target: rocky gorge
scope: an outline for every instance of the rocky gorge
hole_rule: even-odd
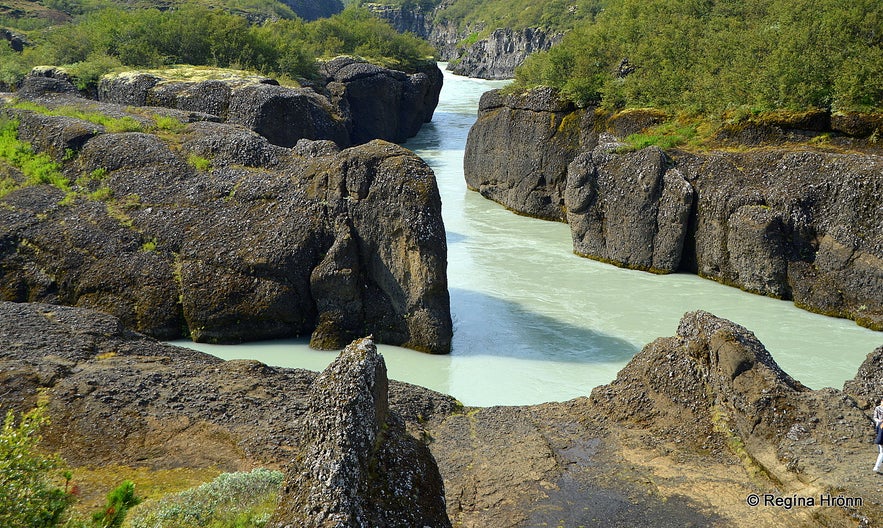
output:
[[[725,126],[717,133],[718,148],[695,151],[650,147],[636,151],[627,149],[624,138],[661,122],[665,115],[654,111],[628,111],[608,116],[591,108],[579,109],[559,99],[553,90],[540,88],[518,96],[489,92],[482,97],[477,121],[469,135],[464,163],[465,178],[469,187],[519,213],[550,220],[565,221],[570,225],[575,253],[626,267],[662,273],[687,271],[753,292],[794,301],[797,306],[825,314],[850,318],[869,328],[883,329],[883,231],[879,220],[883,207],[879,199],[883,159],[873,139],[874,123],[851,115],[814,114]]]
[[[17,135],[54,164],[53,184],[36,184],[18,168],[3,164],[4,195],[0,203],[0,298],[11,301],[47,302],[93,308],[115,315],[129,328],[168,340],[183,335],[198,341],[233,342],[305,334],[316,348],[337,349],[358,336],[370,333],[379,341],[441,354],[449,351],[452,329],[445,272],[446,246],[437,186],[431,169],[409,151],[383,140],[368,140],[372,133],[406,134],[431,116],[439,93],[428,75],[391,72],[345,58],[328,64],[328,94],[306,89],[289,89],[261,81],[165,83],[153,75],[122,76],[101,84],[101,101],[83,99],[63,75],[54,70],[34,72],[14,98],[8,97],[3,112],[18,123]],[[379,120],[370,113],[391,98],[409,103]],[[372,103],[362,100],[373,81],[384,94]],[[347,83],[357,83],[359,96],[350,96]]]
[[[547,50],[562,39],[563,34],[549,31],[541,27],[513,28],[489,28],[483,24],[460,27],[455,23],[441,18],[438,13],[448,6],[443,2],[427,12],[419,5],[406,5],[365,4],[376,16],[388,22],[400,33],[410,32],[430,42],[437,49],[439,59],[448,62],[448,69],[456,74],[485,79],[509,79],[514,77],[515,68],[521,64],[527,56],[535,52]]]
[[[870,470],[874,456],[870,411],[880,389],[877,373],[883,348],[874,351],[843,389],[810,390],[781,370],[751,331],[702,311],[684,314],[675,336],[650,342],[620,373],[615,381],[573,401],[518,407],[465,408],[448,396],[386,379],[383,361],[368,338],[353,342],[323,374],[271,367],[255,361],[224,361],[200,353],[163,344],[129,330],[115,317],[85,309],[42,304],[1,302],[0,307],[0,401],[4,408],[28,409],[40,390],[48,391],[52,426],[44,434],[47,449],[58,450],[70,466],[105,464],[161,469],[211,467],[234,470],[258,466],[287,468],[288,479],[275,514],[275,526],[440,526],[532,526],[547,523],[569,526],[758,526],[875,526],[883,519],[877,477]]]

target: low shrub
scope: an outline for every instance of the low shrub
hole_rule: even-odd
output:
[[[224,473],[209,483],[153,501],[147,501],[130,512],[125,525],[129,528],[158,528],[172,526],[179,528],[209,527],[214,528],[259,528],[265,526],[275,507],[283,476],[282,472],[259,468],[250,472]]]

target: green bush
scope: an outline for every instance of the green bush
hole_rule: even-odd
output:
[[[258,528],[264,526],[272,514],[283,479],[281,472],[260,468],[248,473],[224,473],[211,482],[183,492],[167,496],[154,501],[148,501],[131,511],[125,525],[129,528],[159,528],[173,526],[180,528],[210,527],[215,528]]]
[[[0,526],[13,528],[18,527],[39,528],[57,526],[71,501],[69,493],[51,484],[51,474],[61,466],[61,460],[56,456],[44,455],[36,448],[40,441],[39,430],[50,422],[46,411],[48,404],[46,400],[41,400],[37,407],[21,416],[17,424],[14,411],[8,411],[0,433]]]
[[[873,0],[842,2],[835,0],[763,0],[706,2],[701,0],[623,0],[610,4],[592,23],[584,23],[566,35],[562,44],[545,53],[532,56],[516,73],[518,89],[544,84],[559,88],[566,97],[581,105],[600,104],[609,109],[628,107],[652,107],[697,114],[720,113],[745,108],[755,111],[816,108],[868,111],[883,107],[883,3]]]
[[[125,67],[154,68],[172,64],[188,64],[254,70],[270,75],[306,78],[315,76],[317,69],[316,59],[341,54],[355,54],[382,64],[412,70],[435,53],[430,45],[411,35],[399,35],[389,24],[371,16],[366,9],[351,7],[333,17],[306,23],[299,19],[270,21],[255,25],[242,16],[188,2],[171,10],[107,8],[86,13],[73,23],[48,30],[42,36],[40,46],[27,57],[21,57],[8,73],[0,69],[0,80],[15,81],[30,66],[41,64],[64,65],[78,80],[81,89],[95,84],[102,74]]]

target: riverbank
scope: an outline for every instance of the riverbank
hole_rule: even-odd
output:
[[[780,369],[750,331],[705,312],[685,313],[674,337],[658,339],[644,348],[611,383],[572,401],[519,407],[465,408],[449,397],[411,385],[389,382],[389,406],[411,435],[428,446],[444,482],[448,516],[456,526],[522,527],[549,524],[572,526],[872,526],[883,520],[873,465],[870,418],[883,346],[874,351],[844,390],[811,391]],[[313,442],[302,443],[312,417],[333,407],[316,406],[316,373],[270,367],[255,361],[223,361],[204,354],[165,345],[126,330],[117,319],[92,311],[51,305],[0,303],[2,407],[20,410],[32,407],[39,389],[48,390],[52,427],[44,433],[45,449],[59,452],[73,469],[111,467],[114,475],[131,466],[134,479],[150,478],[152,472],[174,470],[189,478],[207,469],[240,470],[257,466],[286,468],[293,457],[300,465]],[[794,508],[750,502],[754,496],[803,500]],[[339,388],[348,393],[386,387],[384,382]],[[355,421],[346,430],[323,436],[323,442],[340,434],[363,434]],[[353,443],[353,457],[365,456]]]

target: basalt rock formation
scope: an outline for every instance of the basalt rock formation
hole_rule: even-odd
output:
[[[654,111],[631,111],[610,117],[561,103],[551,89],[540,89],[519,95],[485,94],[467,143],[464,167],[467,186],[519,213],[570,223],[575,253],[623,266],[658,272],[688,271],[756,293],[793,300],[800,308],[851,319],[871,328],[883,329],[883,229],[880,225],[883,159],[870,141],[835,133],[829,126],[834,117],[807,116],[793,123],[751,124],[721,132],[720,141],[731,147],[736,140],[770,138],[765,148],[744,148],[739,151],[712,150],[699,153],[650,148],[630,153],[620,139],[659,122],[660,116]],[[813,148],[806,140],[823,133],[831,136],[832,145],[846,150]],[[854,130],[867,132],[867,127],[855,126]]]
[[[442,84],[442,73],[433,63],[411,74],[379,67],[358,59],[340,57],[322,65],[323,82],[312,88],[281,87],[274,79],[258,76],[232,76],[228,78],[197,81],[170,80],[153,73],[131,72],[103,78],[98,87],[98,99],[103,102],[139,106],[156,106],[209,114],[223,121],[244,126],[262,135],[275,145],[292,148],[300,139],[332,140],[342,147],[364,143],[374,139],[401,142],[416,134],[424,123],[431,120]]]
[[[309,411],[303,418],[303,435],[294,445],[295,456],[289,468],[279,503],[269,525],[276,528],[365,527],[451,527],[445,508],[444,487],[434,459],[425,445],[406,433],[403,421],[389,407],[386,368],[372,341],[366,338],[354,342],[345,348],[329,367],[313,381],[309,398]]]
[[[32,100],[49,108],[74,108],[142,124],[143,132],[109,133],[103,125],[29,110],[6,109],[20,121],[19,137],[58,160],[69,186],[29,185],[22,174],[8,168],[14,188],[0,200],[0,300],[46,302],[94,308],[118,316],[127,327],[164,339],[186,336],[198,341],[232,342],[307,334],[316,348],[338,349],[359,335],[373,333],[378,341],[438,353],[448,352],[452,333],[446,275],[446,245],[437,186],[431,169],[408,150],[380,140],[342,151],[331,141],[301,141],[292,149],[281,148],[243,127],[202,120],[206,115],[187,111],[139,108],[97,103],[57,93]],[[179,121],[180,130],[164,131],[155,128],[159,116]]]
[[[538,89],[523,95],[502,95],[497,91],[489,91],[482,95],[479,105],[479,119],[470,130],[464,156],[464,168],[467,185],[484,196],[520,213],[545,219],[565,220],[564,197],[568,163],[579,153],[579,119],[574,117],[575,108],[570,104],[560,100],[552,89]]]
[[[611,383],[573,401],[520,407],[462,408],[450,397],[390,380],[387,407],[383,363],[368,340],[357,341],[321,375],[301,370],[276,368],[253,361],[225,361],[194,351],[163,344],[130,331],[115,317],[89,310],[54,305],[0,302],[0,409],[29,409],[41,388],[49,392],[52,424],[43,434],[46,449],[59,452],[71,466],[136,465],[150,469],[218,467],[227,470],[290,464],[288,484],[276,516],[281,526],[359,525],[384,526],[446,526],[438,474],[443,478],[448,518],[458,525],[512,528],[550,524],[573,526],[877,526],[883,519],[878,480],[871,470],[876,453],[870,416],[878,393],[883,347],[873,352],[844,390],[809,390],[781,370],[757,338],[745,328],[702,311],[685,314],[674,337],[661,338],[646,346]],[[751,506],[752,493],[762,505]]]
[[[510,79],[514,77],[515,70],[530,54],[547,50],[562,39],[562,34],[549,34],[541,28],[527,28],[516,30],[509,28],[497,28],[488,36],[464,48],[459,57],[450,66],[451,71],[456,74],[486,79]]]
[[[366,62],[347,57],[339,57],[323,64],[320,73],[325,76],[326,87],[331,94],[331,101],[343,109],[342,113],[349,116],[351,123],[351,139],[353,143],[360,143],[377,138],[395,142],[401,142],[417,133],[423,124],[430,121],[438,101],[443,80],[441,72],[434,63],[421,68],[418,72],[411,74],[379,67]]]
[[[400,33],[411,32],[435,45],[440,60],[449,62],[447,68],[456,74],[485,79],[513,79],[515,69],[532,53],[545,51],[561,40],[564,34],[550,33],[540,27],[516,29],[508,28],[496,28],[488,35],[476,40],[473,35],[486,32],[487,26],[483,23],[460,26],[454,21],[437,15],[451,4],[444,2],[427,12],[419,4],[409,4],[396,6],[384,4],[365,4],[375,16],[385,20]]]

